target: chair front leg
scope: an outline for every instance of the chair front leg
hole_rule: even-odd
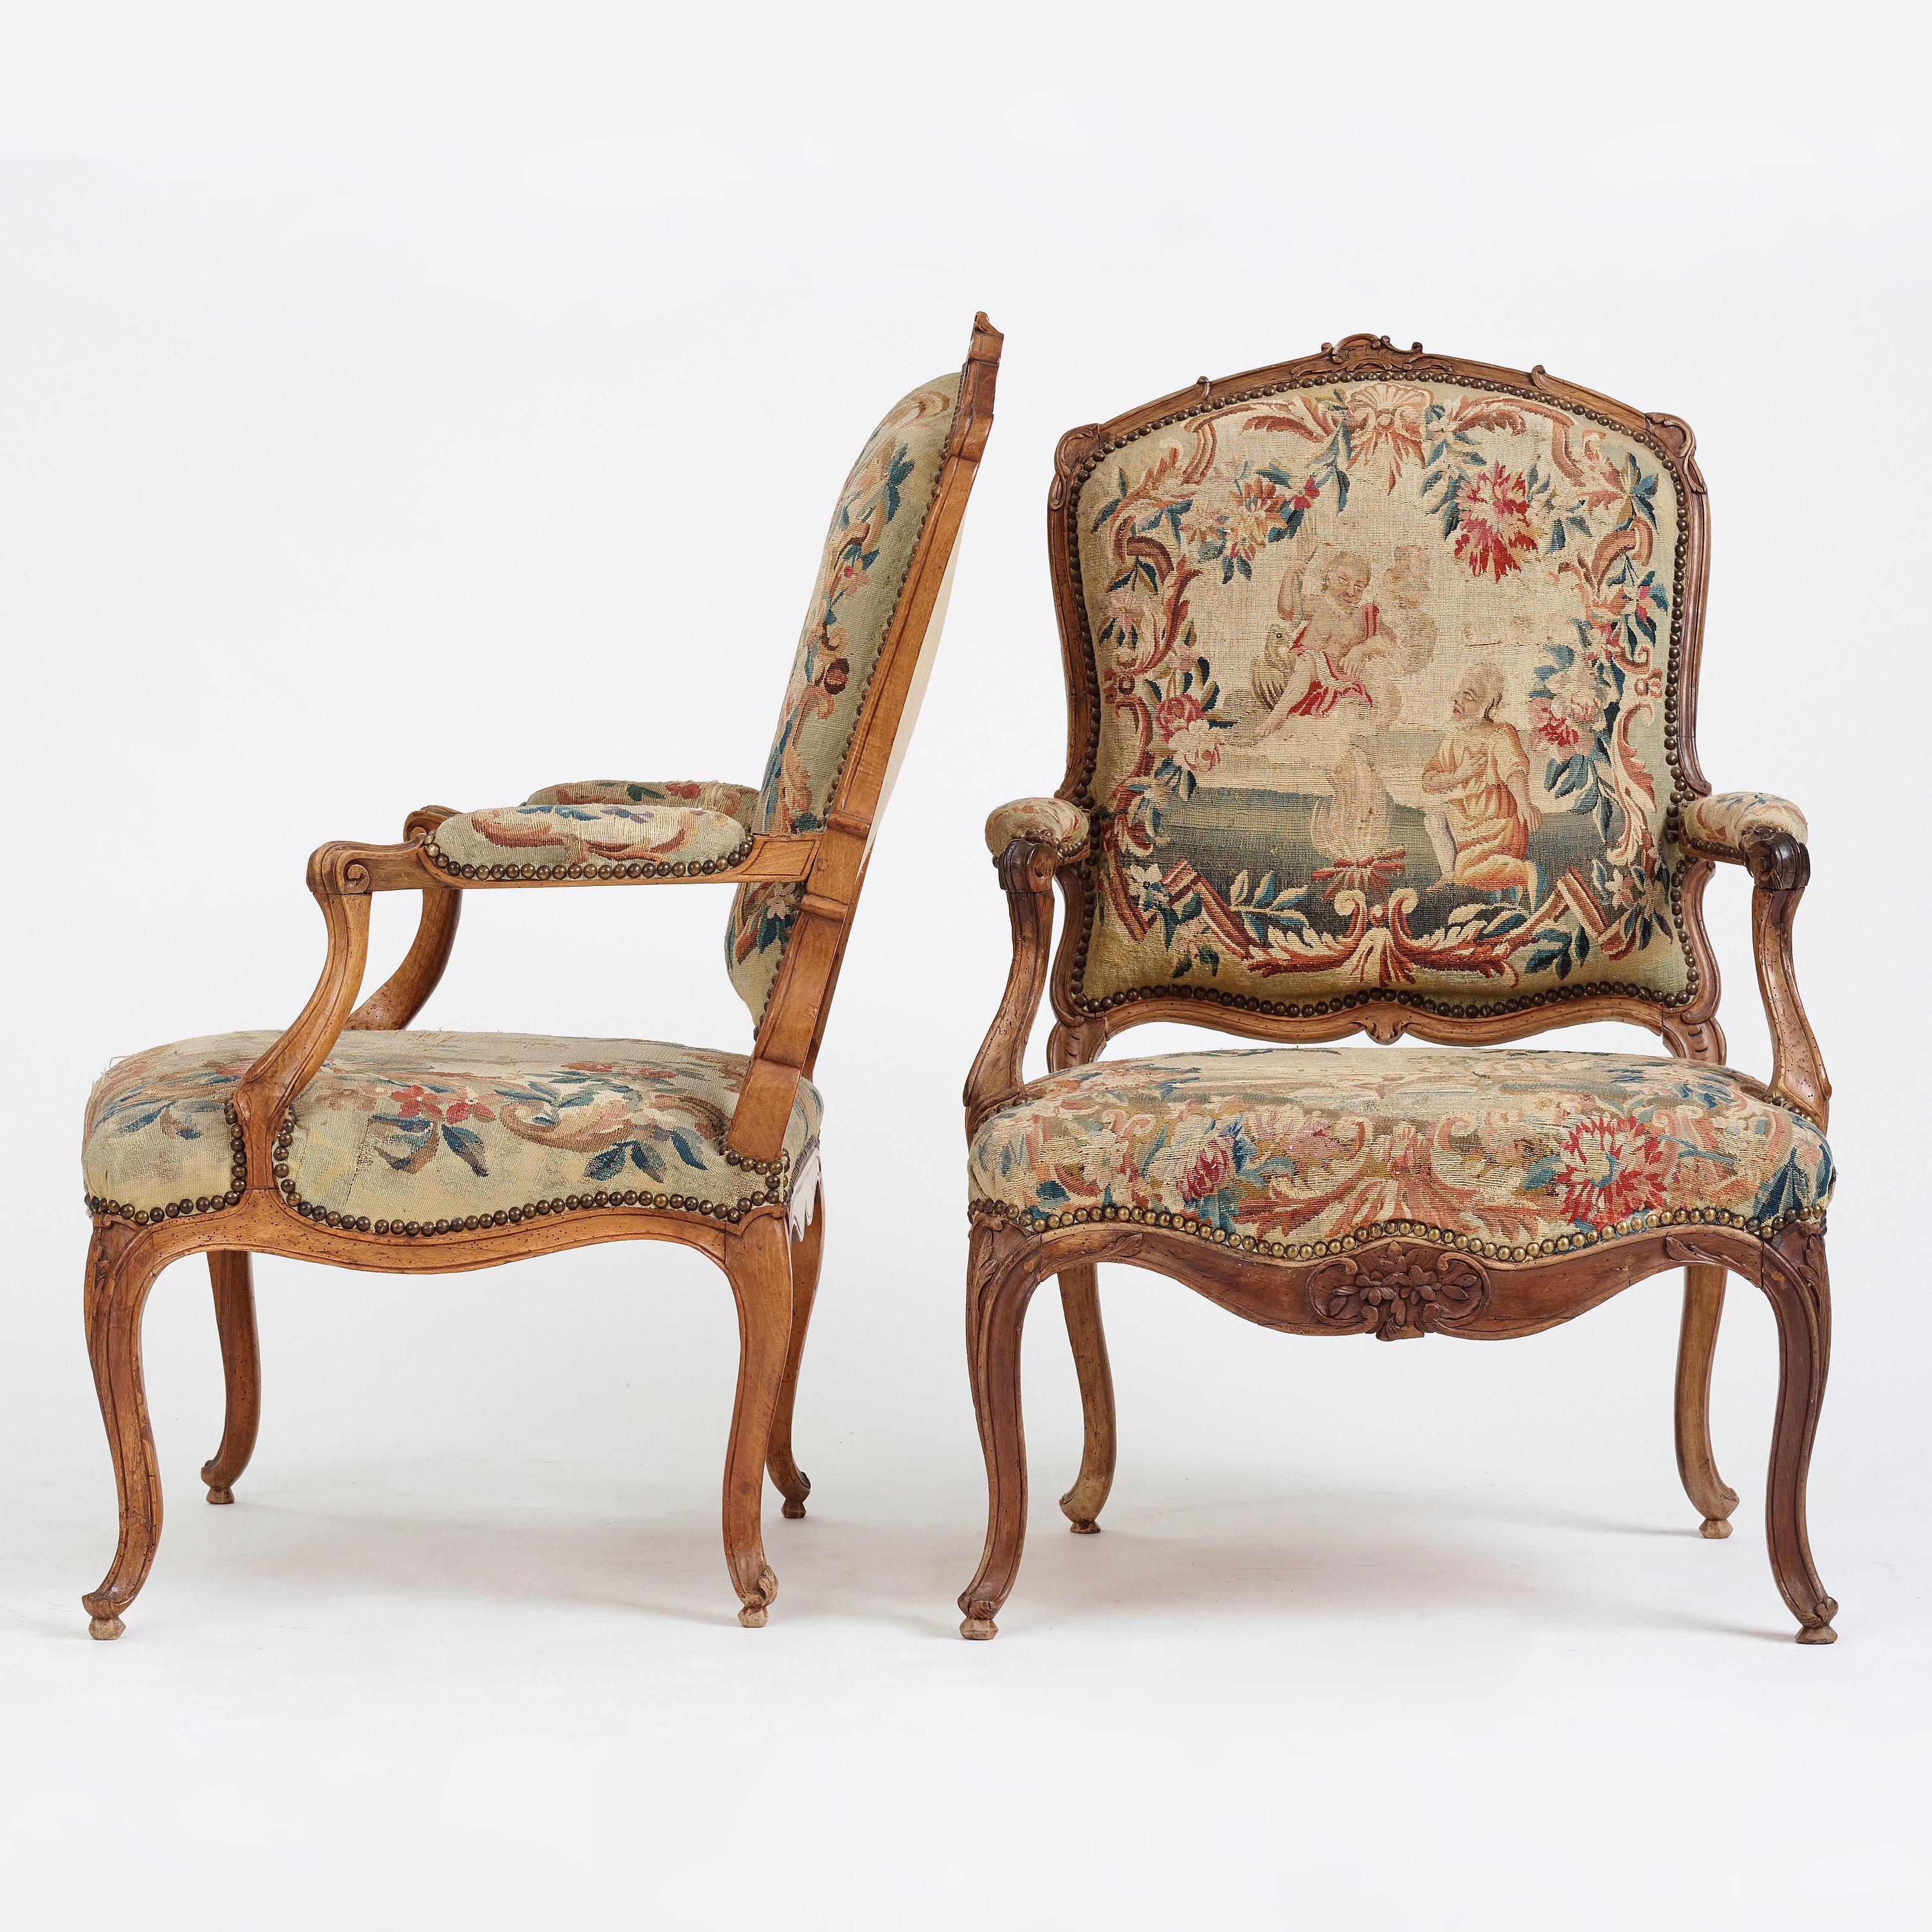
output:
[[[1801,1228],[1789,1230],[1766,1252],[1760,1283],[1773,1306],[1779,1336],[1780,1388],[1771,1451],[1766,1504],[1767,1535],[1772,1568],[1781,1593],[1801,1626],[1796,1640],[1801,1644],[1826,1645],[1837,1641],[1832,1623],[1839,1606],[1826,1592],[1810,1555],[1805,1501],[1809,1466],[1828,1364],[1831,1321],[1829,1290],[1822,1235]]]
[[[793,1308],[790,1246],[783,1215],[762,1213],[728,1237],[724,1262],[736,1301],[740,1339],[740,1360],[724,1481],[724,1538],[728,1568],[742,1605],[739,1620],[746,1628],[762,1627],[777,1593],[777,1580],[766,1561],[760,1530],[763,1489],[778,1399],[791,1338]]]
[[[1700,1263],[1687,1267],[1676,1374],[1675,1408],[1676,1455],[1681,1477],[1688,1497],[1702,1516],[1699,1533],[1709,1540],[1729,1538],[1732,1528],[1728,1519],[1738,1505],[1738,1495],[1721,1480],[1714,1461],[1709,1427],[1709,1397],[1714,1353],[1725,1294],[1725,1271],[1718,1266]]]
[[[1022,1338],[1025,1310],[1037,1282],[1031,1246],[1013,1231],[982,1222],[974,1228],[969,1256],[967,1319],[969,1372],[988,1477],[988,1525],[979,1569],[958,1600],[964,1615],[960,1632],[966,1639],[988,1640],[998,1634],[994,1617],[1012,1587],[1023,1550],[1027,1510],[1027,1486],[1020,1372]]]
[[[152,1566],[162,1522],[161,1484],[146,1397],[142,1356],[142,1324],[146,1302],[163,1262],[158,1242],[152,1237],[118,1222],[96,1224],[86,1262],[86,1322],[88,1351],[115,1472],[118,1508],[118,1546],[106,1576],[96,1590],[83,1597],[92,1637],[103,1641],[118,1638],[124,1628],[121,1614],[138,1595]]]
[[[810,1218],[802,1233],[790,1240],[791,1308],[790,1339],[772,1428],[768,1469],[772,1480],[785,1498],[782,1512],[787,1519],[802,1519],[812,1486],[809,1479],[797,1466],[793,1447],[793,1421],[798,1378],[820,1271],[824,1240],[824,1202],[822,1181],[814,1188]]]
[[[232,1486],[248,1466],[256,1442],[260,1414],[260,1363],[250,1255],[244,1251],[211,1250],[208,1257],[224,1378],[226,1405],[223,1436],[215,1456],[201,1470],[210,1504],[232,1504]]]

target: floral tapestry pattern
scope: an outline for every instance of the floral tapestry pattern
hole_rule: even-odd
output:
[[[956,374],[923,386],[900,400],[874,430],[847,478],[832,520],[779,722],[750,823],[754,832],[782,833],[819,830],[849,746],[934,494],[956,407],[959,379]],[[734,985],[755,1017],[762,1014],[796,917],[802,888],[793,884],[743,886],[735,896],[726,936],[727,963]]]
[[[821,1112],[818,1093],[802,1082],[778,1175],[727,1160],[724,1142],[748,1063],[742,1055],[652,1042],[410,1031],[346,1031],[296,1103],[286,1160],[293,1198],[332,1214],[404,1225],[454,1220],[560,1199],[584,1205],[622,1192],[727,1211],[778,1191],[815,1142]],[[227,1192],[231,1145],[224,1109],[247,1066],[278,1036],[265,1030],[216,1036],[165,1046],[116,1062],[95,1085],[87,1110],[82,1164],[88,1196],[140,1210]]]
[[[1745,1075],[1678,1060],[1522,1049],[1444,1050],[1240,1048],[1082,1066],[1036,1082],[982,1125],[970,1149],[970,1198],[1035,1229],[1063,1217],[1168,1216],[1192,1232],[1299,1255],[1377,1231],[1437,1236],[1514,1258],[1703,1214],[1760,1228],[1823,1213],[1835,1178],[1829,1150],[1818,1130]]]
[[[1674,788],[1664,734],[1675,559],[1682,526],[1674,475],[1640,440],[1545,399],[1434,380],[1336,382],[1234,403],[1136,438],[1098,459],[1071,508],[1100,701],[1090,932],[1078,994],[1088,1001],[1185,982],[1228,993],[1300,1002],[1386,991],[1449,998],[1466,1009],[1561,985],[1623,984],[1667,998],[1688,987],[1688,963],[1672,910],[1666,820]]]

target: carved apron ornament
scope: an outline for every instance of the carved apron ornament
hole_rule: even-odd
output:
[[[1309,1306],[1318,1322],[1349,1330],[1372,1324],[1378,1340],[1418,1339],[1428,1331],[1460,1326],[1474,1318],[1487,1300],[1489,1286],[1485,1270],[1462,1253],[1396,1243],[1360,1256],[1347,1256],[1315,1270],[1308,1280]]]

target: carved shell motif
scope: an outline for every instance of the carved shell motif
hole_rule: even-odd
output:
[[[1307,1282],[1310,1309],[1316,1320],[1335,1327],[1354,1329],[1372,1325],[1379,1340],[1418,1338],[1427,1331],[1456,1327],[1474,1318],[1487,1300],[1489,1284],[1484,1270],[1463,1254],[1430,1246],[1396,1243],[1330,1262],[1314,1270]]]

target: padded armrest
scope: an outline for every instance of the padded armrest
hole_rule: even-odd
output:
[[[433,862],[488,878],[524,874],[530,867],[571,868],[577,875],[715,870],[737,860],[750,848],[752,836],[746,824],[728,811],[682,803],[560,800],[454,814],[435,828],[425,848]],[[536,796],[541,801],[588,788],[566,786]]]
[[[699,808],[727,814],[747,827],[759,795],[758,788],[724,782],[594,780],[548,787],[530,794],[524,802],[526,806],[548,807],[570,805],[667,806]]]
[[[994,857],[999,857],[1015,839],[1025,839],[1047,845],[1063,860],[1078,856],[1085,849],[1088,835],[1088,817],[1079,808],[1058,797],[1030,797],[1010,802],[996,808],[989,815],[986,825],[986,843]]]
[[[1718,794],[1688,802],[1682,808],[1682,823],[1685,842],[1702,852],[1742,861],[1748,834],[1761,830],[1786,833],[1802,845],[1809,838],[1805,818],[1796,806],[1774,795],[1754,790]]]

